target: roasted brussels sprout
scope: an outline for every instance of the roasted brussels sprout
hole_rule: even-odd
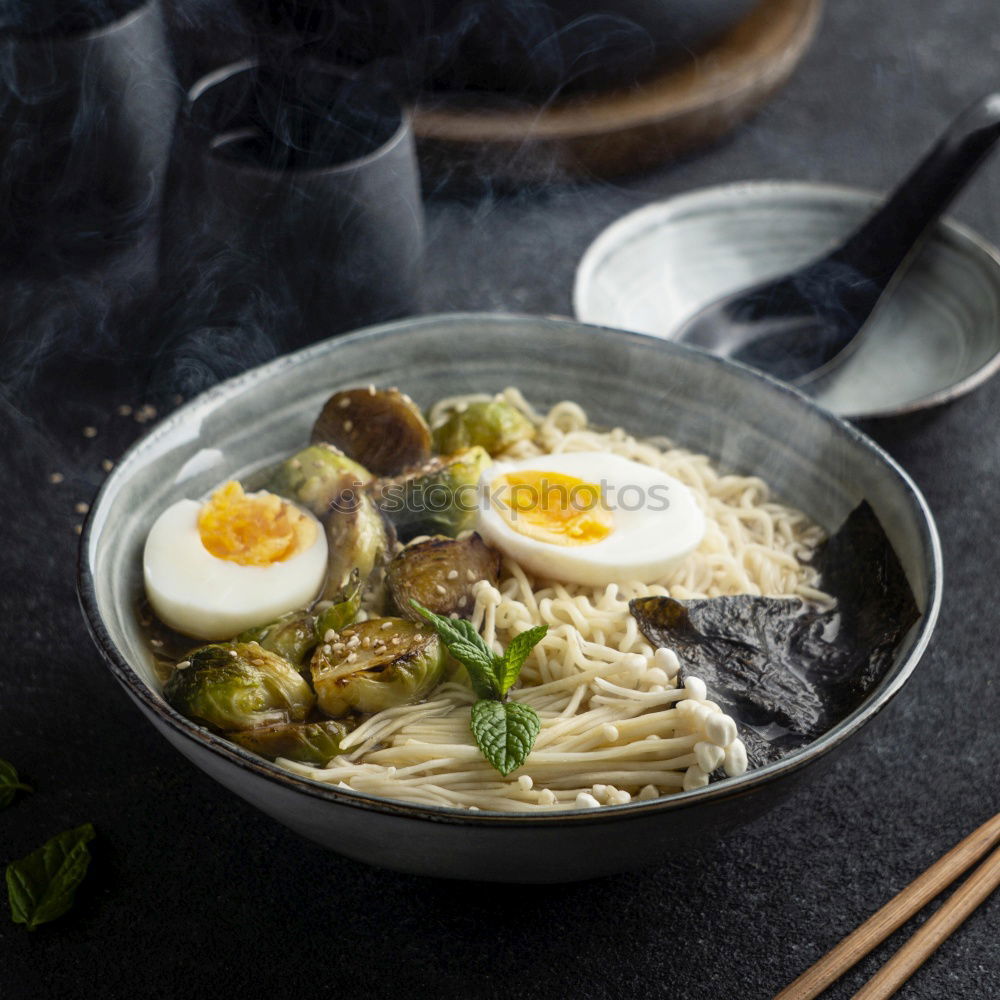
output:
[[[314,444],[281,463],[266,479],[263,488],[299,503],[321,517],[341,500],[372,480],[372,473],[330,445]]]
[[[164,687],[164,695],[169,704],[187,717],[223,731],[243,730],[305,719],[315,700],[309,685],[289,662],[255,642],[235,642],[206,645],[197,649],[178,665]]]
[[[340,752],[340,743],[353,726],[345,721],[326,720],[321,722],[280,724],[232,734],[233,741],[254,753],[273,760],[279,757],[317,766],[324,766]]]
[[[412,544],[396,555],[387,571],[388,587],[397,608],[402,616],[417,621],[423,620],[411,603],[412,598],[438,615],[446,616],[455,613],[462,617],[469,617],[474,606],[473,589],[476,582],[485,578],[495,585],[499,580],[500,554],[483,541],[476,532],[462,539],[455,539],[439,536]]]
[[[349,588],[351,576],[357,569],[362,587],[371,585],[373,574],[379,573],[390,556],[394,543],[394,533],[368,494],[357,490],[348,500],[338,504],[325,520],[328,546],[328,563],[327,580],[319,600],[341,602],[345,591]]]
[[[335,393],[326,403],[313,428],[312,442],[329,442],[378,475],[395,475],[407,467],[425,462],[431,454],[431,437],[429,428],[420,411],[410,398],[396,389],[376,390],[372,387],[347,390]]]
[[[423,534],[442,534],[452,537],[474,526],[477,515],[479,495],[478,485],[481,474],[492,462],[484,448],[474,447],[458,454],[435,458],[394,478],[376,480],[370,488],[376,503],[394,525],[401,538],[405,540]]]
[[[357,617],[361,604],[363,587],[359,569],[355,568],[351,572],[347,583],[341,592],[332,600],[319,602],[315,608],[314,635],[313,645],[324,640],[325,635],[331,630],[337,631],[353,623]]]
[[[242,643],[257,642],[266,650],[274,653],[283,658],[300,670],[305,666],[317,642],[314,615],[304,611],[293,611],[270,623],[241,632],[236,641]]]
[[[375,618],[352,626],[340,632],[336,641],[318,646],[311,663],[312,677],[320,709],[329,716],[338,717],[354,712],[371,713],[388,708],[421,700],[441,681],[446,655],[445,650],[432,628],[397,618]]]
[[[476,446],[484,448],[491,456],[495,456],[520,441],[533,439],[536,433],[534,426],[520,411],[504,401],[478,401],[470,403],[462,409],[454,411],[443,424],[433,430],[433,443],[436,451],[443,454],[451,454]]]

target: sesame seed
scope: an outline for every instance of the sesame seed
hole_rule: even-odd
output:
[[[376,390],[374,384],[369,384],[367,388],[369,396],[376,396]]]
[[[230,650],[229,649],[228,654],[231,658],[237,658],[238,653],[234,650]]]
[[[332,645],[332,649],[336,652],[343,652],[345,649],[345,644],[342,642],[337,642]]]
[[[61,483],[64,481],[64,477],[62,473],[54,472],[49,475],[49,482],[56,485]]]
[[[346,432],[351,432],[354,426],[352,420],[345,420],[343,423],[343,430]]]
[[[335,640],[336,636],[335,630],[331,628],[326,630],[323,637],[325,643],[330,643]]]
[[[156,638],[150,639],[152,645],[156,647],[163,647],[163,640]]]
[[[92,438],[96,437],[98,432],[96,427],[92,426],[86,426],[82,429],[82,433],[85,438]]]
[[[352,649],[358,646],[361,640],[359,635],[355,634],[347,641],[347,648]]]
[[[323,655],[330,655],[332,652],[332,648],[329,644],[325,644],[322,648]]]
[[[476,577],[474,571],[471,569],[466,569],[466,576],[469,581],[475,581]]]
[[[423,640],[424,638],[424,634],[417,632],[414,637],[414,641],[418,642]]]
[[[345,409],[351,406],[351,398],[346,396],[337,402],[338,408]]]
[[[191,660],[182,660],[176,664],[176,669],[181,670],[189,668],[191,665]]]
[[[102,469],[106,472],[110,472],[114,466],[114,462],[111,460],[106,458],[102,460],[101,465]]]
[[[127,404],[123,404],[118,406],[116,411],[119,416],[127,416],[131,415],[133,411],[131,406]]]
[[[443,595],[447,594],[447,589],[444,585],[440,584],[436,584],[436,588],[435,588],[437,592]]]
[[[354,662],[357,658],[357,654],[352,652],[347,656],[346,661],[348,663]]]
[[[79,502],[75,504],[74,510],[78,513],[81,514],[87,514],[89,510],[89,505],[84,502]]]
[[[371,648],[371,640],[369,636],[365,636],[361,643],[362,648]]]
[[[456,569],[453,569],[448,572],[447,577],[448,580],[454,580],[458,578],[459,574]]]
[[[74,532],[78,535],[82,535],[82,524],[78,523],[74,525]]]
[[[448,617],[453,620],[458,620],[460,616],[457,612],[451,612]]]
[[[394,636],[391,640],[392,645],[397,645],[401,643],[401,638],[398,636]]]
[[[467,603],[467,595],[462,595],[458,601],[458,607],[462,608],[466,607]]]
[[[380,626],[381,630],[385,630],[392,627],[392,620],[385,620]]]

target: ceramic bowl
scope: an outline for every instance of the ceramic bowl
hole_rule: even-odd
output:
[[[613,223],[588,247],[577,269],[573,306],[577,319],[670,338],[681,322],[710,302],[738,289],[792,270],[827,251],[858,225],[884,196],[844,187],[794,182],[751,182],[707,188],[638,209]],[[1000,368],[1000,253],[974,233],[950,219],[939,222],[906,275],[867,328],[857,351],[835,374],[813,390],[818,403],[851,419],[893,416],[945,403],[977,387]]]
[[[219,385],[176,411],[129,451],[108,478],[93,506],[80,545],[79,594],[90,630],[114,676],[157,730],[210,777],[289,827],[352,858],[414,873],[469,879],[538,882],[580,879],[646,865],[728,832],[774,805],[872,719],[901,688],[922,655],[937,617],[941,583],[940,548],[931,513],[908,476],[868,438],[791,389],[744,367],[653,338],[561,320],[508,316],[455,314],[396,322],[320,343]],[[733,471],[763,475],[779,495],[833,530],[863,497],[872,504],[903,564],[923,615],[899,647],[893,665],[859,708],[816,742],[769,767],[670,797],[596,809],[527,815],[475,812],[389,800],[300,778],[210,733],[173,711],[162,699],[134,610],[141,593],[141,552],[147,531],[160,510],[181,497],[198,497],[225,478],[244,475],[301,447],[323,400],[336,388],[369,383],[403,386],[422,406],[455,391],[495,391],[514,384],[541,407],[567,397],[585,403],[595,423],[624,426],[641,435],[668,432],[679,444],[702,450]]]

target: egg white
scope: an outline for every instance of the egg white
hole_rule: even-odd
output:
[[[650,583],[663,579],[699,545],[705,533],[705,517],[691,491],[679,481],[654,468],[610,453],[580,452],[536,456],[528,459],[496,463],[483,474],[480,488],[485,492],[480,504],[477,529],[484,539],[531,573],[548,579],[598,586],[627,581]],[[605,487],[605,498],[614,519],[614,531],[601,541],[575,546],[563,546],[524,536],[511,527],[489,499],[489,486],[499,475],[528,470],[566,474]]]
[[[144,551],[143,568],[146,593],[157,616],[170,627],[192,637],[211,640],[230,639],[243,630],[264,623],[312,602],[324,582],[327,564],[327,541],[321,525],[308,511],[301,511],[316,523],[316,538],[310,546],[283,561],[264,566],[246,566],[214,556],[202,544],[197,523],[202,504],[186,499],[174,503],[159,516],[148,534]]]

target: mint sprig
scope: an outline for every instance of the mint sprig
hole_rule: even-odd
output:
[[[528,655],[547,632],[548,625],[536,626],[517,635],[502,654],[495,654],[468,620],[447,618],[434,613],[415,600],[410,603],[433,628],[454,659],[465,666],[478,699],[473,705],[470,725],[474,737],[485,758],[505,777],[522,765],[528,756],[540,731],[541,723],[536,711],[528,705],[507,701],[507,693],[515,682]]]
[[[12,764],[0,758],[0,809],[4,808],[12,803],[18,790],[29,792],[32,791],[31,787],[20,781],[17,771]]]

